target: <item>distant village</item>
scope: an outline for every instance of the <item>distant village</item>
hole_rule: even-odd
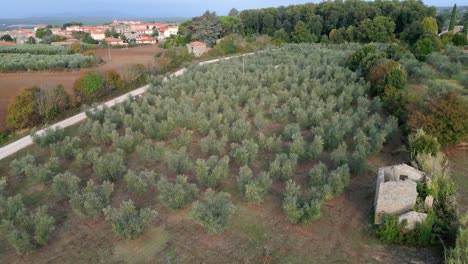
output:
[[[17,29],[5,31],[0,31],[1,40],[0,45],[10,45],[32,43],[43,43],[55,45],[69,45],[75,42],[84,41],[79,38],[86,38],[95,44],[104,42],[110,45],[126,45],[130,43],[137,44],[154,44],[169,37],[178,33],[178,25],[174,24],[152,23],[147,23],[139,21],[120,21],[116,20],[109,24],[94,26],[84,26],[80,23],[74,24],[70,23],[63,26],[37,25],[30,29]],[[44,41],[43,35],[48,37],[48,41]],[[6,40],[6,35],[12,38]]]

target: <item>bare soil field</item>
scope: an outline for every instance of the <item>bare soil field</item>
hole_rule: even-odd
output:
[[[175,212],[168,211],[157,201],[157,191],[152,191],[135,201],[139,204],[157,209],[160,216],[140,238],[132,241],[126,241],[117,237],[112,233],[111,226],[102,218],[96,221],[80,219],[73,214],[64,201],[62,208],[56,208],[54,214],[59,223],[52,239],[48,244],[29,255],[19,256],[12,250],[0,249],[0,263],[7,263],[440,263],[443,253],[431,248],[422,248],[388,245],[381,243],[372,233],[371,218],[375,187],[375,176],[379,166],[403,162],[401,155],[395,155],[392,148],[386,147],[383,152],[369,160],[369,169],[366,174],[354,177],[344,193],[325,204],[320,219],[306,225],[293,226],[289,223],[281,209],[281,197],[282,183],[275,185],[261,206],[248,206],[241,203],[242,197],[236,194],[232,197],[237,205],[237,211],[231,225],[222,235],[210,235],[192,220],[188,216],[189,208]],[[113,205],[118,205],[121,201],[129,198],[124,186],[119,184],[114,192]],[[30,190],[36,193],[35,197],[26,201],[53,199],[51,195],[37,190],[37,186],[30,186]],[[236,188],[234,182],[228,182],[222,188],[227,191]],[[0,161],[0,168],[5,169],[6,161]],[[35,146],[30,152],[41,153]],[[136,163],[131,166],[142,166]]]
[[[0,74],[0,130],[6,127],[6,122],[7,108],[13,97],[19,94],[23,89],[34,86],[45,87],[50,86],[63,85],[67,91],[72,91],[73,83],[84,73],[93,70],[108,70],[113,69],[118,71],[131,64],[143,64],[148,68],[152,66],[153,60],[153,55],[161,49],[154,45],[150,45],[124,49],[111,49],[111,61],[109,58],[109,53],[108,49],[101,49],[93,50],[94,54],[105,62],[97,67],[84,70],[76,71],[50,72],[30,72],[4,73]]]

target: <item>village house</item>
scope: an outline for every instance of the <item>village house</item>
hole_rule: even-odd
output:
[[[105,30],[101,29],[94,29],[90,31],[90,36],[95,40],[100,41],[104,39],[105,39],[106,35],[105,37]]]
[[[123,40],[111,37],[108,37],[104,39],[109,45],[124,45],[124,44]]]
[[[208,51],[208,45],[205,43],[197,41],[192,42],[187,44],[187,48],[189,53],[193,53],[195,57],[200,57],[200,56]]]
[[[173,35],[177,35],[178,31],[178,26],[173,25],[171,26],[166,26],[159,29],[159,34],[158,38],[160,39],[164,39],[168,38]]]
[[[136,37],[136,43],[139,44],[153,44],[157,43],[157,39],[155,38],[143,35],[141,36]]]
[[[412,229],[417,222],[423,222],[426,218],[428,214],[416,212],[415,213],[414,208],[417,202],[418,193],[417,188],[417,183],[425,183],[430,187],[431,181],[429,176],[422,172],[412,167],[405,164],[399,164],[401,165],[396,165],[379,168],[376,185],[376,191],[374,205],[374,220],[375,224],[381,224],[383,215],[394,215],[399,216],[399,222],[406,220],[408,223],[406,227],[408,229]],[[429,195],[425,199],[424,204],[427,209],[432,207],[433,197]]]
[[[12,42],[0,41],[0,46],[13,46],[16,44]]]

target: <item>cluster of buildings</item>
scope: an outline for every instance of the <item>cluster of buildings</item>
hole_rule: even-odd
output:
[[[178,26],[173,24],[151,23],[147,23],[139,21],[118,21],[116,20],[109,24],[94,26],[88,26],[72,25],[68,26],[64,29],[54,27],[50,28],[53,35],[61,36],[67,40],[55,44],[67,44],[79,41],[73,37],[73,32],[85,32],[90,34],[90,37],[97,41],[105,41],[112,45],[123,45],[124,43],[123,39],[130,40],[134,39],[137,44],[154,44],[160,41],[178,33]],[[16,44],[23,44],[31,37],[35,38],[37,43],[41,40],[36,38],[36,30],[47,28],[46,25],[38,25],[31,29],[18,29],[0,32],[0,36],[8,34],[14,39],[16,39]],[[118,33],[118,34],[126,38],[119,39],[111,37],[106,37],[106,32],[107,30]]]

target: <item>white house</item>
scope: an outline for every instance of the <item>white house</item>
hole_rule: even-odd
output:
[[[173,26],[169,26],[163,27],[159,29],[159,39],[164,39],[170,37],[172,35],[177,35],[178,31],[178,26],[174,25]]]

